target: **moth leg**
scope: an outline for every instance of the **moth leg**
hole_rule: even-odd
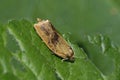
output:
[[[68,60],[70,58],[64,58],[63,57],[62,62]]]

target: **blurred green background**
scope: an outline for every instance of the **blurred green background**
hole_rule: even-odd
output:
[[[74,40],[78,40],[85,35],[96,34],[102,33],[110,37],[113,42],[118,45],[120,45],[120,36],[119,38],[120,30],[119,32],[120,26],[119,28],[120,22],[120,17],[119,8],[120,1],[118,0],[0,0],[0,23],[5,23],[10,20],[15,19],[19,19],[17,20],[24,18],[30,20],[31,22],[35,21],[35,19],[39,17],[39,18],[44,19],[49,19],[58,30],[63,33],[68,33],[70,32]]]
[[[120,22],[120,11],[119,13],[120,5],[120,0],[0,0],[0,26],[3,28],[0,28],[1,33],[0,40],[0,46],[2,46],[0,49],[1,53],[0,60],[1,61],[0,66],[0,73],[2,73],[2,78],[6,77],[6,74],[3,74],[4,70],[8,69],[8,72],[14,76],[14,72],[16,71],[16,75],[20,78],[25,78],[24,80],[28,79],[37,78],[39,77],[41,79],[42,75],[44,75],[44,77],[49,78],[47,74],[51,74],[50,76],[54,75],[53,69],[57,70],[64,76],[68,79],[69,72],[73,73],[72,77],[71,75],[71,80],[76,77],[79,78],[84,78],[80,80],[83,80],[88,79],[92,80],[96,80],[98,77],[93,75],[98,75],[101,80],[105,78],[104,80],[120,80],[119,76],[120,74],[120,57],[119,59],[120,53],[119,55],[120,47],[120,36],[119,38],[120,30],[119,32],[120,26],[119,28]],[[77,59],[74,64],[64,63],[60,62],[57,57],[52,56],[47,48],[42,42],[39,38],[35,33],[36,33],[32,27],[38,17],[42,19],[49,19],[59,32],[65,34],[63,33],[70,35],[68,40],[73,41],[72,43],[74,44],[73,48],[75,49],[75,58]],[[19,66],[14,68],[14,65],[11,65],[11,62],[14,62],[14,59],[19,60],[20,59],[22,65],[25,64],[28,66],[25,66],[37,74],[37,72],[42,71],[41,72],[40,76],[31,76],[33,73],[30,71],[24,75],[23,72],[18,72],[22,69],[16,69],[20,67],[18,62],[15,62],[15,66]],[[22,49],[18,50],[19,49],[17,48],[22,46],[18,43],[21,43],[23,47],[23,51]],[[113,46],[115,44],[119,46],[117,48]],[[87,40],[86,35],[90,35],[88,39]],[[63,69],[63,65],[66,67],[64,71]],[[47,64],[44,68],[44,63],[48,63]],[[7,22],[11,20],[14,20],[9,23]],[[67,75],[66,73],[66,68],[68,71]],[[103,34],[103,36],[101,35],[97,35],[98,34]],[[17,52],[13,52],[14,49]],[[54,66],[53,62],[54,60],[55,64]],[[72,68],[68,68],[69,65]],[[8,73],[8,78],[6,80],[10,77]],[[89,57],[85,59],[84,58],[84,57]],[[27,35],[31,35],[30,37]],[[113,44],[111,44],[111,40]],[[19,73],[21,74],[23,75],[19,75]],[[8,32],[4,32],[7,31],[8,29]],[[38,62],[43,61],[40,63]],[[95,34],[96,36],[94,37]],[[12,36],[13,38],[10,37]],[[10,45],[13,44],[12,46]],[[21,54],[18,53],[23,53]],[[32,68],[31,66],[32,63]],[[52,70],[51,68],[52,65]],[[90,78],[95,78],[93,79]]]

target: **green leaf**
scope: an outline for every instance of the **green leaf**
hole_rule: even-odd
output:
[[[72,35],[66,36],[67,40],[73,49],[75,54],[75,62],[71,63],[72,62],[63,61],[58,57],[54,55],[52,55],[52,53],[40,38],[37,34],[33,27],[33,23],[24,19],[19,21],[15,20],[9,21],[9,23],[5,25],[0,25],[0,35],[1,33],[0,40],[0,79],[3,80],[7,80],[10,78],[13,80],[118,80],[120,79],[119,74],[120,76],[120,58],[119,49],[113,45],[108,37],[102,35],[90,36],[83,38],[79,41],[72,41],[68,38]]]
[[[120,59],[120,57],[119,59],[120,55],[119,48],[113,44],[107,36],[104,36],[100,34],[93,36],[88,36],[81,40],[82,45],[79,43],[78,42],[79,46],[80,46],[84,45],[84,49],[87,54],[88,57],[96,67],[97,67],[104,77],[105,80],[118,80],[120,79],[119,74],[120,76],[120,67],[119,69],[120,63],[119,64]]]

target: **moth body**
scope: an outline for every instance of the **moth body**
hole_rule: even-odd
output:
[[[42,20],[38,19],[38,23],[34,24],[34,27],[37,33],[41,38],[43,41],[52,52],[56,55],[62,58],[64,59],[62,60],[69,60],[73,61],[74,59],[73,54],[74,56],[74,53],[72,49],[67,42],[57,31],[50,22],[49,20]]]

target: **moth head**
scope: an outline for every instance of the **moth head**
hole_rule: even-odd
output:
[[[74,56],[73,56],[69,58],[70,61],[74,61],[75,60]]]
[[[70,61],[74,61],[75,60],[74,57],[74,53],[72,49],[70,49],[68,55],[67,56]]]

